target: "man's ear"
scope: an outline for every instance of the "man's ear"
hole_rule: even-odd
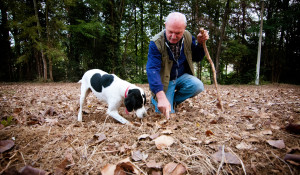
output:
[[[128,98],[127,96],[124,101],[125,105],[126,108],[128,112],[129,112],[133,111],[135,104],[135,99],[133,95],[132,94],[128,94]]]

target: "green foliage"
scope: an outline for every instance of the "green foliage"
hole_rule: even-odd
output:
[[[78,81],[87,69],[98,68],[137,83],[147,82],[145,67],[147,59],[149,41],[154,35],[164,29],[164,19],[170,12],[177,11],[187,14],[187,29],[196,37],[200,27],[204,27],[209,30],[210,38],[207,43],[212,60],[216,57],[218,43],[220,39],[221,19],[225,12],[225,5],[227,1],[189,1],[145,0],[139,1],[135,0],[95,1],[91,0],[37,1],[39,16],[40,27],[37,27],[37,21],[34,11],[33,1],[13,1],[3,0],[5,7],[1,7],[1,11],[8,15],[5,22],[4,17],[0,19],[1,29],[7,26],[7,31],[1,30],[1,36],[9,32],[9,37],[0,39],[1,53],[7,56],[0,62],[8,69],[11,81],[39,79],[43,73],[43,69],[41,57],[41,50],[45,56],[48,68],[52,60],[54,81]],[[299,31],[300,3],[296,1],[279,1],[273,2],[265,1],[263,40],[261,62],[261,73],[262,81],[276,81],[293,83],[300,82],[292,77],[299,74],[300,65],[298,48],[300,39]],[[230,1],[230,14],[221,49],[219,68],[221,73],[219,83],[248,83],[254,81],[257,54],[260,8],[260,3],[256,0],[249,0],[245,1]],[[201,65],[201,78],[204,82],[211,83],[211,66],[205,61]],[[226,68],[228,64],[233,64],[235,70],[227,75]],[[9,48],[1,47],[6,44]]]
[[[6,127],[12,124],[13,116],[9,116],[9,118],[8,116],[6,120],[2,120],[1,123],[4,127]]]
[[[240,41],[236,40],[231,40],[226,43],[226,46],[223,52],[223,60],[228,64],[236,64],[242,61],[242,57],[243,58],[249,54],[249,51],[246,45],[242,44]]]

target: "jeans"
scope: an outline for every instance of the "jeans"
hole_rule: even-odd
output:
[[[171,80],[169,83],[167,93],[166,91],[166,96],[171,105],[171,113],[175,113],[174,106],[174,104],[178,105],[187,99],[195,96],[204,90],[203,82],[196,77],[186,73],[181,76],[175,80]],[[152,97],[151,96],[151,101],[152,103],[155,107],[155,112],[161,113],[159,112],[157,105],[157,101]]]

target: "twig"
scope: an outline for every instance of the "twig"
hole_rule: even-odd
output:
[[[219,94],[217,81],[215,68],[214,64],[211,58],[206,45],[206,42],[203,42],[203,46],[205,53],[206,57],[208,60],[210,62],[213,73],[213,77],[214,83],[217,93],[217,99],[218,101],[217,106],[223,111],[224,109],[222,104],[221,99]],[[200,28],[200,31],[203,36],[204,33],[204,28]]]
[[[131,164],[135,166],[135,168],[136,168],[141,172],[143,173],[141,174],[147,175],[147,173],[146,173],[136,165],[131,161],[130,162]]]
[[[26,164],[23,154],[22,153],[22,152],[18,151],[20,154],[23,160],[24,164],[25,166]]]
[[[293,175],[293,173],[289,165],[283,160],[275,154],[274,155],[273,151],[270,152],[278,159],[287,165],[292,175]]]
[[[68,143],[72,148],[72,149],[76,150],[75,151],[78,155],[80,158],[82,156],[72,144],[73,143],[70,143],[69,139],[66,139]]]
[[[240,157],[236,155],[238,154],[236,154],[229,148],[228,148],[240,161],[245,175],[247,175],[244,164],[243,165],[243,161],[239,158]]]
[[[4,174],[2,173],[7,170],[11,163],[12,163],[17,160],[17,158],[13,160],[10,159],[12,159],[16,156],[17,152],[14,154],[9,158],[10,160],[4,169],[1,170],[0,174]]]
[[[13,160],[10,160],[6,166],[0,173],[0,174],[4,174],[2,173],[7,170],[11,163],[12,163],[17,160],[17,158]]]
[[[217,175],[219,175],[221,169],[224,163],[225,156],[224,147],[225,147],[223,144],[222,149],[222,158],[221,162],[217,171]]]

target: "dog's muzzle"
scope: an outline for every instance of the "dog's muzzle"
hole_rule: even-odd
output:
[[[147,110],[146,112],[144,105],[143,107],[137,110],[136,109],[136,114],[138,118],[142,118],[146,116],[147,114]]]

